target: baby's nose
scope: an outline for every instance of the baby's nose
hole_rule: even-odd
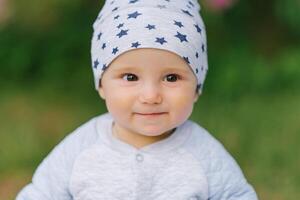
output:
[[[159,85],[160,84],[150,83],[145,83],[141,89],[140,92],[140,100],[142,103],[155,104],[161,103],[162,99],[161,93],[161,89]]]

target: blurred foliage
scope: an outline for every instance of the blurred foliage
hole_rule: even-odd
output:
[[[216,95],[224,95],[228,97],[239,96],[249,92],[270,93],[293,88],[300,84],[300,55],[300,47],[299,42],[300,28],[299,1],[292,0],[274,1],[238,1],[233,8],[216,13],[202,7],[204,21],[206,22],[208,39],[209,71],[204,90]],[[0,31],[0,82],[2,86],[8,85],[37,86],[41,84],[46,84],[56,86],[64,90],[84,91],[93,84],[90,57],[90,42],[92,34],[92,25],[104,1],[59,0],[47,1],[30,0],[31,2],[14,0],[11,4],[14,14],[4,27]]]
[[[300,7],[300,1],[298,0],[286,0],[284,1],[280,0],[276,0],[275,7],[275,13],[276,15],[278,20],[287,26],[290,30],[295,32],[299,37],[300,33],[300,25],[299,27],[300,21],[300,17],[299,13]]]
[[[1,85],[32,86],[41,84],[56,85],[65,89],[84,85],[89,88],[92,84],[92,76],[90,66],[90,44],[92,29],[91,25],[97,14],[98,10],[102,5],[91,2],[81,1],[35,1],[31,4],[27,2],[15,1],[15,11],[19,15],[15,15],[7,25],[1,30],[0,45],[0,81]]]

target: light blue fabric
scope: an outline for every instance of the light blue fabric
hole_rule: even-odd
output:
[[[77,129],[58,144],[39,166],[34,175],[31,183],[22,189],[16,199],[21,200],[103,200],[128,200],[155,200],[164,200],[168,199],[179,200],[258,200],[253,188],[246,180],[239,167],[235,161],[218,141],[196,123],[189,120],[179,126],[171,136],[163,140],[138,149],[113,137],[111,133],[113,119],[108,113],[92,119]]]

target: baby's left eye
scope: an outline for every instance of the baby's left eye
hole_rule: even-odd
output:
[[[179,75],[175,74],[170,74],[166,76],[165,79],[166,81],[171,82],[175,82],[179,79]]]

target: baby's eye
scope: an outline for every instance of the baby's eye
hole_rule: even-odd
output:
[[[171,82],[175,82],[179,79],[179,75],[174,74],[170,74],[165,77],[166,79],[166,81]]]
[[[129,74],[125,74],[121,77],[125,80],[130,81],[137,81],[137,79],[138,79],[136,75],[128,73]]]

